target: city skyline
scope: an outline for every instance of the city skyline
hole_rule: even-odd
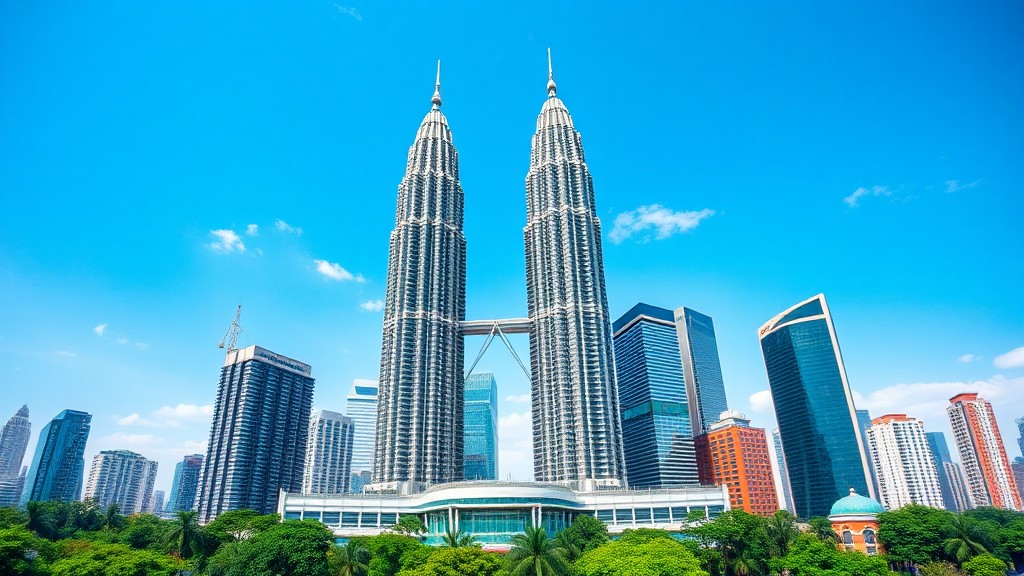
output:
[[[857,406],[878,414],[904,412],[949,435],[943,407],[927,400],[974,389],[994,403],[1004,434],[1024,408],[1009,392],[1024,385],[1022,315],[1011,287],[1021,285],[1020,238],[1008,215],[1021,213],[1020,176],[1007,160],[1021,157],[1021,140],[998,127],[1019,116],[1020,74],[991,63],[1011,38],[1002,24],[1015,18],[999,6],[974,11],[967,20],[985,24],[986,38],[972,30],[953,48],[937,30],[961,17],[939,8],[925,24],[900,7],[887,8],[921,48],[858,7],[842,26],[863,26],[909,50],[903,61],[884,62],[889,50],[830,42],[787,22],[792,42],[818,42],[821,62],[843,62],[839,73],[824,73],[816,56],[801,56],[793,70],[750,65],[758,60],[715,39],[712,30],[743,30],[766,42],[765,53],[793,55],[788,41],[758,35],[751,15],[679,7],[693,39],[655,32],[651,39],[611,52],[585,38],[592,30],[619,31],[619,23],[600,11],[586,16],[587,31],[530,23],[526,5],[504,18],[516,33],[496,37],[493,61],[451,40],[425,40],[410,24],[455,16],[411,11],[396,49],[416,41],[418,56],[378,50],[372,35],[393,18],[362,6],[363,19],[295,7],[282,21],[303,26],[311,42],[296,44],[294,34],[275,41],[285,65],[264,66],[265,50],[233,54],[243,65],[200,97],[175,86],[203,85],[211,68],[184,71],[173,62],[197,53],[185,45],[169,59],[158,46],[114,30],[80,7],[52,17],[70,27],[70,45],[86,47],[74,55],[48,44],[50,26],[9,27],[20,18],[44,19],[41,11],[3,6],[3,79],[17,89],[0,96],[11,130],[0,136],[0,153],[13,160],[0,179],[11,208],[0,216],[0,281],[17,305],[0,316],[0,378],[24,393],[0,404],[4,416],[26,403],[40,424],[67,407],[95,414],[86,459],[105,449],[132,449],[163,462],[157,487],[169,488],[172,463],[204,448],[214,396],[211,369],[222,361],[215,344],[239,298],[245,304],[243,344],[259,342],[300,355],[318,368],[316,407],[338,411],[354,378],[375,379],[384,265],[398,169],[392,159],[408,147],[408,127],[419,115],[437,55],[446,61],[446,104],[466,163],[469,319],[523,315],[522,181],[547,46],[553,47],[556,75],[583,132],[602,211],[609,311],[615,317],[637,300],[691,305],[715,318],[725,384],[733,404],[764,428],[773,426],[766,380],[752,330],[786,304],[824,290],[841,320],[843,349]],[[512,432],[530,417],[523,401],[529,385],[504,351],[491,350],[479,368],[499,375],[501,470],[530,474],[533,455]],[[132,65],[125,82],[95,63],[136,59],[150,54],[175,74],[141,77]],[[811,275],[747,243],[756,230],[774,250],[805,249],[820,262]],[[814,213],[808,232],[824,237],[821,248],[807,247],[763,227],[763,223],[799,221]],[[664,109],[658,123],[608,121],[609,99],[623,109]],[[126,9],[157,39],[170,39],[171,22],[136,14],[153,8]],[[35,199],[47,193],[66,208],[44,227]],[[807,128],[777,143],[772,137],[781,126],[813,126],[827,122],[835,137]],[[251,127],[254,110],[285,110],[270,121],[267,136]],[[174,125],[193,131],[218,166],[183,151],[195,142]],[[310,138],[292,153],[273,144],[291,140],[290,121]],[[98,29],[120,44],[116,57],[88,40]],[[250,12],[257,30],[276,29],[265,5]],[[244,205],[207,199],[235,193],[252,195]],[[128,223],[116,215],[135,204],[144,216]],[[747,85],[768,86],[761,100],[746,99]],[[366,61],[325,59],[351,48]],[[233,21],[227,31],[247,43],[244,26]],[[197,22],[199,38],[222,29]],[[170,170],[162,163],[167,151],[183,169]],[[971,325],[970,333],[948,331],[950,325]],[[512,336],[523,358],[526,338]],[[336,217],[359,215],[340,229]],[[231,139],[232,127],[254,143]],[[168,117],[145,114],[152,107],[168,111]],[[118,159],[90,160],[101,150]],[[622,77],[643,89],[621,89]],[[884,94],[862,89],[883,82]],[[77,86],[85,94],[68,106]],[[85,83],[75,70],[92,71]],[[244,101],[240,112],[224,105]]]

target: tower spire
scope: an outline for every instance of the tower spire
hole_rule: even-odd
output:
[[[440,93],[440,60],[438,60],[437,67],[437,73],[435,87],[435,91],[431,100],[434,109],[439,109],[442,103]]]
[[[548,63],[549,79],[547,85],[547,91],[549,97],[554,97],[556,94],[556,85],[553,79],[553,75],[551,59],[551,51],[549,47],[547,50],[548,59]]]

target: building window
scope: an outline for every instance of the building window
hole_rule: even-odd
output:
[[[842,533],[842,540],[847,550],[853,549],[853,538],[851,530],[844,530]]]

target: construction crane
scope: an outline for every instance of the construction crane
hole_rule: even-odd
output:
[[[218,348],[224,349],[227,343],[227,352],[231,352],[237,349],[237,340],[239,335],[244,331],[241,327],[239,322],[242,304],[239,304],[236,311],[234,318],[218,345]]]

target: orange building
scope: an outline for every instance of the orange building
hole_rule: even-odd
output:
[[[702,484],[727,485],[731,507],[762,515],[771,515],[779,509],[766,438],[764,429],[749,427],[750,420],[738,412],[728,411],[722,414],[720,421],[711,425],[709,432],[695,438],[699,477]]]
[[[857,494],[852,487],[849,495],[837,501],[832,507],[828,517],[832,525],[833,530],[839,538],[839,548],[850,551],[856,550],[869,555],[884,554],[884,549],[877,539],[878,527],[878,514],[885,511],[881,504],[872,499]]]
[[[1008,459],[991,404],[974,393],[962,393],[950,399],[951,404],[947,409],[974,507],[986,506],[1019,511],[1023,509],[1021,496]]]

